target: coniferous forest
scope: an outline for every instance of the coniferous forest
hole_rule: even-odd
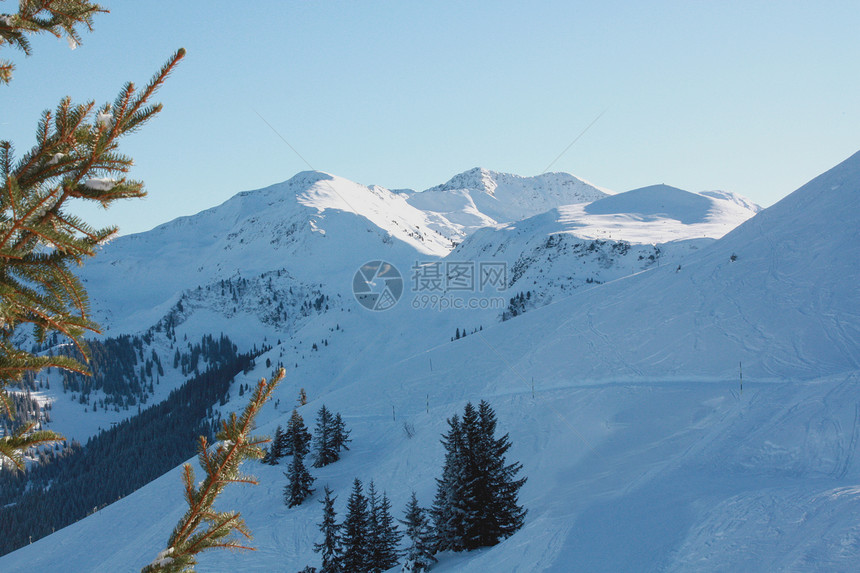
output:
[[[73,443],[67,448],[49,456],[48,463],[36,465],[26,472],[2,471],[0,477],[0,528],[9,534],[0,537],[0,554],[4,554],[78,520],[92,512],[129,494],[195,454],[198,435],[212,437],[218,422],[213,407],[223,402],[234,376],[253,365],[252,355],[237,353],[235,345],[222,335],[217,344],[203,344],[209,350],[203,357],[210,366],[207,370],[191,378],[161,402],[93,437],[84,445]]]
[[[468,551],[496,545],[522,528],[527,510],[518,504],[519,491],[528,478],[517,476],[523,466],[518,462],[508,463],[505,456],[511,444],[508,434],[496,437],[497,416],[488,402],[482,400],[477,408],[467,402],[462,415],[456,414],[448,420],[449,430],[441,439],[446,452],[441,477],[437,479],[437,493],[431,509],[421,507],[414,492],[404,511],[404,519],[399,521],[406,531],[400,531],[392,515],[390,502],[385,492],[379,494],[373,481],[365,488],[360,479],[355,478],[347,499],[343,521],[338,524],[334,493],[327,485],[324,489],[323,514],[318,526],[322,539],[313,546],[322,559],[320,573],[347,571],[358,573],[379,573],[389,569],[403,559],[403,571],[413,572],[428,571],[436,561],[435,554],[445,551]],[[322,408],[317,419],[326,419],[328,412]],[[403,551],[399,545],[405,536],[407,548]],[[304,571],[317,571],[309,566]]]

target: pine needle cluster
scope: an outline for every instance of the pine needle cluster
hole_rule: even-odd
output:
[[[73,50],[82,40],[76,26],[83,26],[91,32],[93,28],[93,18],[95,14],[107,12],[104,8],[91,2],[79,0],[19,0],[18,5],[18,12],[13,14],[0,14],[0,48],[6,43],[22,51],[27,55],[31,55],[31,48],[27,35],[48,33],[60,39],[64,34]],[[5,60],[0,60],[0,83],[7,83],[11,81],[14,64]]]
[[[159,554],[154,561],[143,569],[142,573],[173,573],[193,571],[197,554],[207,549],[218,548],[254,550],[243,542],[251,538],[251,534],[238,512],[234,511],[221,512],[214,509],[214,503],[229,483],[258,484],[254,477],[240,474],[240,466],[243,461],[262,458],[264,454],[262,446],[269,439],[251,436],[255,418],[264,404],[269,400],[275,388],[286,374],[282,368],[269,383],[263,378],[255,389],[250,401],[240,416],[232,413],[228,419],[222,422],[222,428],[216,436],[218,443],[211,447],[205,437],[200,438],[198,460],[206,475],[199,487],[195,487],[194,471],[189,463],[184,466],[183,479],[188,509],[169,538],[167,548]]]

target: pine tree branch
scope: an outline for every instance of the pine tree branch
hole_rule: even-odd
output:
[[[0,47],[7,43],[21,50],[28,57],[31,53],[31,47],[26,35],[48,33],[58,38],[65,34],[70,40],[70,44],[75,46],[83,41],[76,27],[81,26],[92,32],[93,27],[93,18],[95,14],[109,12],[100,6],[84,0],[19,0],[18,13],[0,15]],[[0,83],[9,83],[14,67],[12,63],[4,61],[0,67]]]
[[[64,440],[62,436],[52,431],[41,430],[43,431],[30,432],[35,427],[36,423],[35,421],[22,426],[11,435],[0,438],[0,469],[3,465],[2,461],[4,457],[10,460],[18,470],[25,470],[25,464],[23,453],[26,449],[47,443],[51,443]]]
[[[95,230],[63,210],[69,199],[96,201],[106,206],[118,199],[144,196],[142,184],[121,179],[105,189],[88,184],[96,176],[127,172],[132,163],[130,159],[115,153],[118,138],[138,127],[161,109],[159,105],[147,107],[145,117],[140,117],[139,110],[160,86],[185,53],[180,49],[160,70],[142,93],[136,94],[132,84],[127,84],[120,93],[111,126],[107,128],[99,116],[89,123],[96,109],[94,103],[73,106],[69,98],[62,99],[54,113],[45,112],[37,127],[37,144],[15,165],[10,142],[0,142],[0,165],[3,171],[3,188],[0,194],[0,336],[8,337],[21,325],[31,323],[38,340],[53,331],[66,335],[86,358],[87,352],[82,336],[87,332],[98,332],[98,326],[88,319],[89,307],[85,289],[67,267],[68,262],[82,263],[85,257],[95,255],[95,247],[115,233],[115,228]],[[26,360],[26,354],[9,351],[0,346],[0,388],[47,360]],[[65,2],[21,2],[21,10],[31,19],[42,10],[46,10],[61,23],[63,6],[82,3],[74,0]],[[61,364],[49,364],[85,372],[85,368],[74,360]],[[0,17],[0,36],[5,21]]]
[[[283,367],[269,383],[263,378],[256,388],[247,406],[239,417],[233,412],[226,421],[222,421],[222,428],[216,438],[221,441],[214,447],[209,447],[205,439],[201,438],[198,460],[207,475],[198,488],[194,488],[194,471],[190,465],[186,464],[183,471],[186,501],[189,507],[168,541],[168,547],[150,564],[143,569],[143,573],[172,573],[182,571],[193,571],[197,554],[204,550],[213,548],[254,549],[236,542],[228,536],[239,534],[250,540],[251,534],[238,512],[216,512],[211,508],[228,483],[257,483],[253,478],[242,476],[239,472],[240,464],[247,459],[262,458],[263,452],[259,445],[268,440],[250,436],[255,419],[261,408],[270,398],[275,388],[285,375]]]
[[[73,106],[69,97],[63,98],[54,112],[44,111],[36,128],[36,144],[16,163],[11,142],[0,140],[0,322],[0,410],[13,416],[14,409],[5,388],[9,383],[21,380],[24,374],[51,366],[88,375],[90,371],[80,361],[68,356],[38,356],[15,347],[12,337],[20,326],[31,324],[36,341],[43,341],[49,332],[58,332],[69,338],[86,360],[88,353],[83,334],[98,331],[98,326],[88,318],[90,310],[87,294],[80,280],[69,269],[70,262],[81,264],[85,257],[94,256],[96,247],[115,233],[115,228],[96,230],[64,211],[70,199],[94,201],[106,206],[119,199],[145,196],[141,182],[107,178],[129,172],[133,160],[117,153],[119,138],[137,129],[161,110],[161,105],[147,103],[186,52],[178,50],[140,94],[128,82],[119,93],[109,122],[107,105],[99,116],[94,102]],[[78,29],[92,30],[93,16],[107,10],[87,0],[19,0],[16,14],[0,14],[0,49],[8,45],[29,55],[31,51],[28,35],[45,33],[68,37],[72,48],[82,41]],[[23,467],[23,452],[30,447],[62,438],[51,432],[33,432],[31,424],[0,440],[0,459],[9,458],[19,468]],[[0,83],[9,83],[15,65],[0,60]]]
[[[26,240],[34,228],[41,228],[51,216],[58,215],[67,199],[72,196],[101,202],[105,205],[118,199],[144,196],[141,184],[124,185],[122,180],[111,189],[97,192],[89,191],[83,181],[99,172],[109,173],[126,173],[132,164],[130,159],[112,155],[118,138],[138,128],[162,109],[160,105],[150,106],[143,117],[137,116],[138,112],[161,86],[185,54],[185,49],[179,49],[158,72],[142,92],[135,97],[133,84],[127,83],[118,96],[110,129],[96,117],[95,124],[79,133],[95,107],[93,101],[78,108],[73,125],[60,124],[60,118],[68,117],[69,98],[64,98],[57,107],[55,133],[46,132],[51,113],[45,112],[36,135],[40,142],[7,177],[6,189],[10,206],[15,206],[13,191],[17,185],[32,187],[46,183],[49,178],[57,177],[53,169],[39,170],[38,166],[46,157],[55,154],[58,142],[83,144],[88,150],[77,163],[66,168],[70,176],[31,206],[26,213],[16,213],[13,209],[13,224],[0,239],[0,248],[7,246],[11,238],[18,236],[18,245]],[[57,248],[66,247],[70,244],[43,237],[47,242]],[[101,113],[110,113],[111,107],[106,105],[101,109]],[[39,216],[39,212],[52,202],[52,206]]]

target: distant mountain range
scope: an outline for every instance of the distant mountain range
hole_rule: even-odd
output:
[[[367,187],[333,175],[317,172],[302,172],[285,182],[259,190],[240,193],[219,206],[163,224],[150,231],[116,239],[81,271],[98,317],[111,334],[139,331],[157,322],[186,290],[236,276],[251,278],[267,271],[284,270],[302,284],[322,284],[331,295],[350,295],[352,272],[370,258],[386,259],[407,270],[417,260],[436,260],[447,256],[460,243],[467,239],[473,244],[458,251],[456,257],[476,249],[475,243],[490,239],[507,243],[527,227],[530,240],[539,241],[541,236],[564,234],[566,239],[611,239],[652,245],[685,239],[718,238],[757,212],[753,203],[728,193],[697,194],[660,186],[613,195],[567,173],[549,173],[533,177],[523,177],[476,168],[458,175],[442,185],[420,192],[392,191],[376,186]],[[622,274],[644,268],[627,265]],[[644,217],[645,205],[652,212]]]

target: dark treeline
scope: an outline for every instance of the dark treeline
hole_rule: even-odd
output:
[[[332,302],[329,296],[322,292],[322,285],[303,284],[298,282],[284,270],[274,270],[250,278],[234,277],[220,280],[185,292],[171,309],[150,331],[165,332],[169,339],[176,339],[175,328],[184,322],[194,309],[201,306],[218,308],[229,317],[240,310],[256,314],[263,323],[274,325],[288,324],[300,317],[307,317],[315,312],[320,313],[328,311]]]
[[[95,340],[88,341],[91,358],[89,362],[93,375],[87,376],[68,371],[61,371],[63,391],[79,393],[81,403],[87,403],[90,393],[94,390],[101,390],[105,395],[104,404],[125,407],[135,405],[144,398],[152,381],[151,375],[148,381],[145,375],[147,363],[152,364],[152,357],[144,358],[144,341],[138,336],[123,335],[115,338],[108,338],[103,341]],[[61,350],[79,360],[83,357],[71,346],[63,346]],[[152,355],[158,362],[158,373],[163,376],[164,372],[157,354],[153,351]],[[137,366],[140,362],[144,372]],[[149,366],[150,374],[153,368]]]
[[[88,341],[91,358],[89,363],[92,371],[92,377],[68,371],[61,371],[63,391],[77,393],[79,403],[91,405],[94,410],[108,408],[117,411],[146,402],[165,373],[165,366],[155,350],[147,350],[152,341],[152,333],[148,332],[142,336],[123,335],[119,337]],[[210,367],[221,365],[235,355],[236,349],[228,338],[205,335],[199,343],[176,344],[173,359],[173,368],[180,369],[184,376],[200,374],[202,360]],[[61,346],[61,351],[80,360],[82,356],[72,346]],[[97,399],[90,397],[94,391],[100,391],[104,396]]]
[[[227,355],[222,355],[215,366],[189,380],[171,393],[165,401],[149,408],[90,439],[84,447],[68,455],[58,456],[49,464],[36,466],[27,473],[26,479],[4,472],[0,473],[0,499],[5,499],[6,507],[0,508],[0,531],[6,532],[0,538],[0,556],[70,524],[136,490],[195,454],[199,435],[205,435],[211,439],[218,421],[213,418],[213,404],[225,402],[232,377],[252,366],[252,354],[236,354],[235,346],[227,340],[220,348],[231,350]]]

